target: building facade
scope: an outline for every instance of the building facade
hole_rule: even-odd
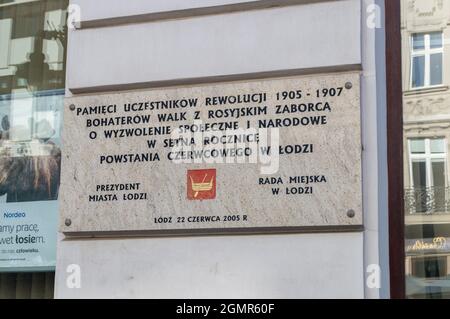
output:
[[[258,0],[176,0],[172,1],[118,0],[0,0],[0,202],[0,297],[111,298],[447,298],[450,255],[448,161],[450,76],[449,45],[450,0]],[[259,231],[185,233],[143,233],[137,226],[134,232],[70,232],[81,219],[94,230],[107,228],[108,221],[94,223],[101,210],[84,219],[83,212],[67,204],[68,200],[81,201],[82,187],[74,192],[68,182],[81,176],[71,170],[73,166],[86,171],[92,167],[80,161],[64,172],[64,163],[80,136],[71,135],[62,140],[62,131],[74,132],[71,115],[78,112],[78,102],[92,99],[101,104],[104,97],[124,97],[156,94],[169,98],[173,92],[203,92],[231,85],[246,87],[260,81],[335,78],[357,73],[361,84],[342,82],[341,92],[358,89],[360,119],[357,123],[361,145],[359,179],[359,207],[335,213],[362,219],[359,227],[297,228],[269,227]],[[403,130],[402,167],[391,165],[393,124]],[[118,204],[110,214],[125,214],[129,219],[116,218],[124,225],[141,214]],[[330,167],[341,164],[352,148],[348,145],[335,152]],[[403,122],[390,122],[401,105],[392,102],[392,95],[403,97]],[[319,134],[322,141],[339,139],[339,131],[323,130]],[[316,203],[314,217],[329,199],[312,195],[309,202]],[[90,145],[78,151],[88,160],[96,151]],[[194,199],[205,185],[199,181],[188,197]],[[396,173],[402,174],[404,187],[393,187]],[[147,207],[160,200],[152,193]],[[305,214],[301,207],[286,214]],[[396,43],[390,42],[397,34],[402,37]],[[118,175],[112,169],[106,179]],[[342,189],[349,181],[342,177]],[[389,83],[403,86],[394,90]]]
[[[414,296],[448,296],[447,282],[450,271],[449,266],[448,239],[449,224],[448,207],[448,149],[449,80],[448,76],[450,72],[449,65],[449,3],[445,1],[408,1],[403,8],[402,30],[404,110],[404,162],[406,245],[406,269],[408,293]]]

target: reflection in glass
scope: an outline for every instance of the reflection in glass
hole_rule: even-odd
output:
[[[35,93],[30,96],[0,101],[0,182],[0,195],[4,197],[4,201],[12,202],[51,200],[56,200],[58,196],[61,157],[60,146],[61,105],[63,97],[60,91],[53,92],[49,91],[39,94]]]
[[[405,238],[406,293],[408,298],[450,298],[450,206],[449,161],[448,157],[450,134],[450,40],[450,0],[402,0],[402,33],[404,134]]]
[[[425,154],[425,140],[423,139],[412,139],[410,142],[410,149],[412,154]]]
[[[413,49],[416,50],[423,50],[425,47],[425,38],[424,34],[414,34],[412,35],[413,45]]]
[[[438,54],[432,54],[430,57],[430,85],[438,85],[442,83],[442,54],[440,53]]]
[[[412,85],[414,87],[423,87],[425,83],[425,56],[417,56],[413,58],[413,66]]]
[[[442,85],[442,78],[443,40],[442,42],[443,32],[431,32],[429,33],[413,33],[409,36],[411,39],[412,45],[410,50],[411,54],[411,61],[412,65],[411,70],[411,88],[421,88],[431,86]]]
[[[60,149],[60,138],[63,98],[65,83],[65,64],[67,0],[44,0],[40,1],[0,1],[0,202],[11,202],[56,200],[58,196],[61,154]]]
[[[430,33],[430,47],[433,49],[442,48],[443,45],[442,40],[443,36],[442,32],[433,32],[435,33]]]

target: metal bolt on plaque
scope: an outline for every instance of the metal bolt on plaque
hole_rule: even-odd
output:
[[[347,82],[345,85],[345,88],[349,90],[350,89],[354,86],[353,85],[351,82]]]
[[[76,108],[74,104],[71,104],[69,107],[70,110],[73,111],[76,109]]]
[[[69,220],[68,217],[65,221],[65,225],[68,227],[71,226],[72,222],[70,218]]]
[[[354,218],[356,214],[354,210],[352,209],[351,209],[347,211],[347,216],[350,218]]]

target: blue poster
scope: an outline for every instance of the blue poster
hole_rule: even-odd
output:
[[[54,268],[55,264],[58,209],[58,198],[60,182],[61,145],[60,136],[62,115],[63,96],[61,91],[49,91],[40,93],[16,95],[7,97],[3,96],[0,100],[0,271],[27,271],[50,270]]]
[[[56,238],[58,201],[48,201],[46,202],[31,202],[0,204],[1,209],[0,222],[0,271],[24,271],[24,268],[31,268],[28,270],[50,270],[55,266],[56,258]]]

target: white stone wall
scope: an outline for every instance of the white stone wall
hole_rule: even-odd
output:
[[[384,278],[388,278],[387,259],[380,260],[380,250],[386,249],[386,238],[379,239],[380,229],[385,229],[385,194],[379,194],[386,172],[384,162],[385,144],[378,138],[384,136],[382,111],[385,106],[384,96],[377,95],[384,82],[384,63],[375,57],[378,50],[384,56],[383,38],[376,37],[377,29],[367,28],[368,8],[374,1],[347,0],[329,1],[281,1],[282,7],[272,7],[273,1],[207,0],[172,1],[154,0],[105,1],[72,0],[80,5],[82,20],[90,22],[89,27],[69,32],[67,96],[117,88],[128,89],[174,84],[199,83],[222,80],[243,80],[255,77],[279,76],[319,70],[331,71],[362,68],[362,82],[363,196],[365,231],[356,233],[214,236],[159,238],[140,238],[67,240],[60,234],[56,275],[56,298],[116,297],[133,298],[212,298],[216,297],[243,298],[379,298],[390,289],[384,280],[381,291],[365,287],[366,266],[370,264],[381,264]],[[81,289],[69,289],[66,284],[67,266],[77,263],[81,268]],[[133,23],[137,15],[149,14],[150,22]],[[106,22],[121,21],[119,25],[94,27]],[[213,11],[202,11],[204,6],[213,7]],[[126,19],[114,20],[127,15]]]

